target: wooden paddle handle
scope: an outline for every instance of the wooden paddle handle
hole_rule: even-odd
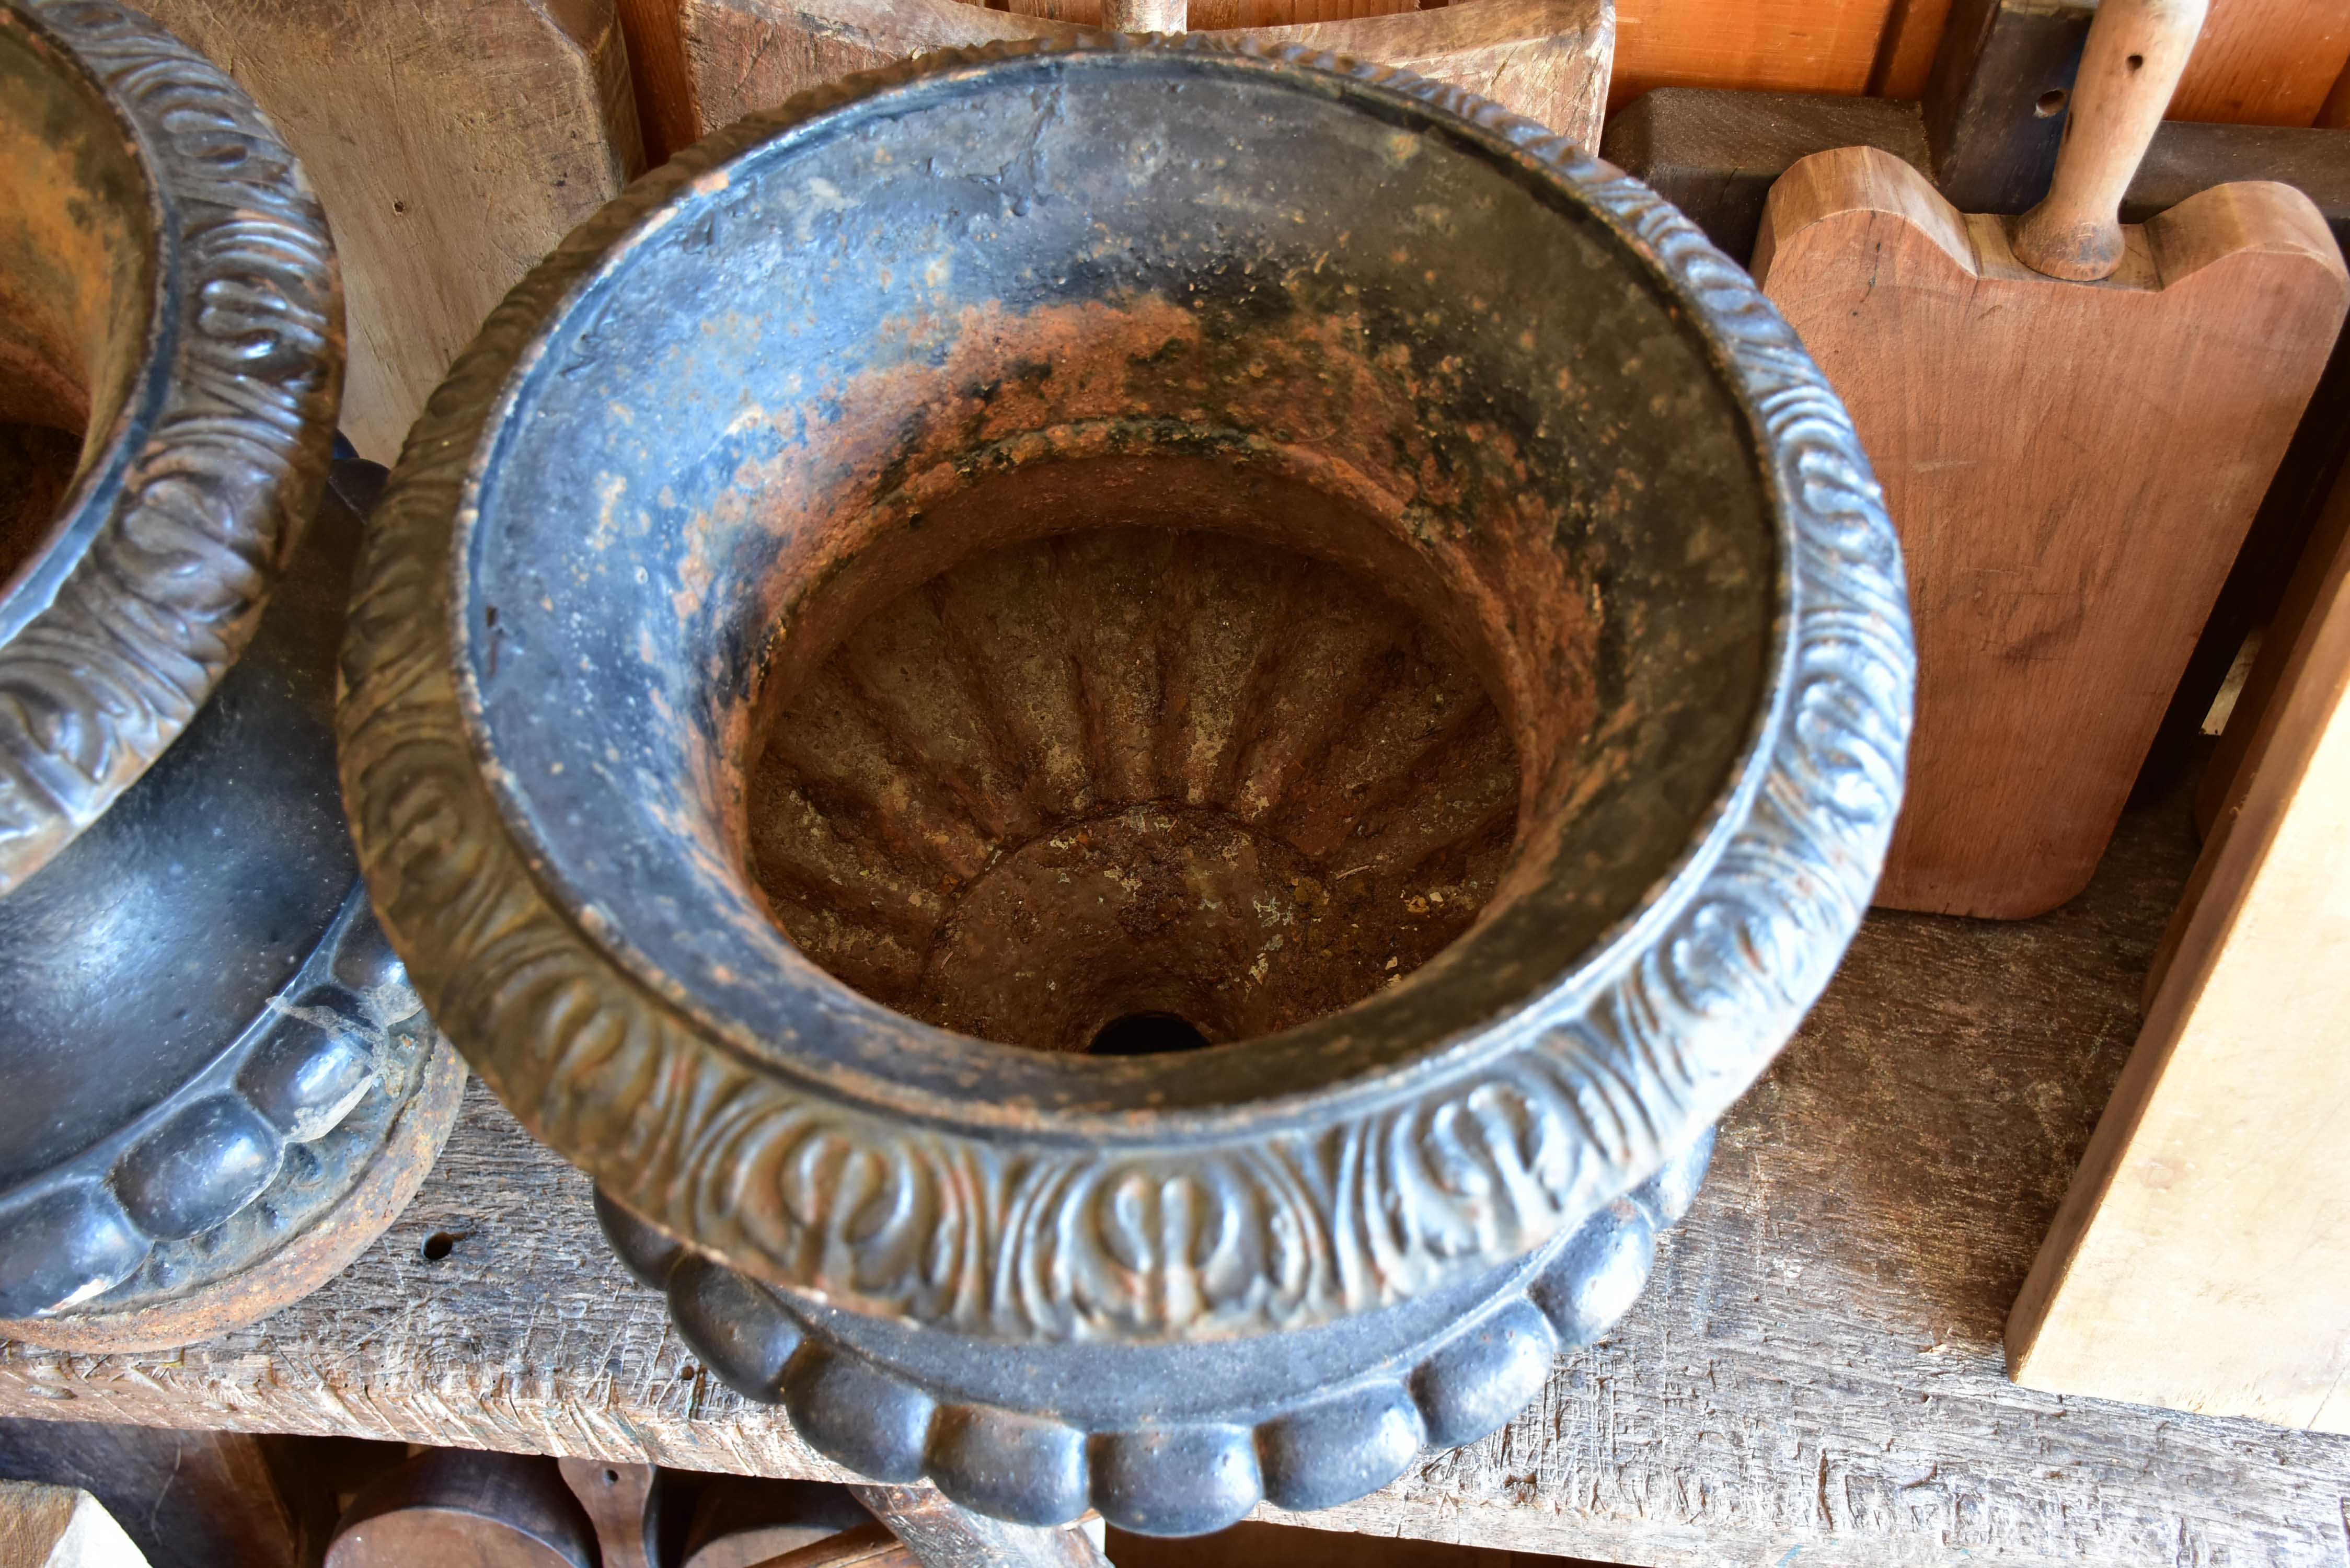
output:
[[[2084,50],[2050,192],[2019,223],[2012,244],[2016,256],[2033,269],[2054,277],[2091,282],[2110,275],[2122,259],[2125,243],[2118,217],[2120,203],[2170,100],[2206,16],[2209,0],[2101,0]]]

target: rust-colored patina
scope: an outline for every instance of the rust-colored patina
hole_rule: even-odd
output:
[[[1078,1050],[1133,1014],[1170,1013],[1211,1044],[1272,1033],[1394,983],[1461,933],[1492,893],[1513,833],[1518,789],[1516,756],[1500,717],[1463,658],[1415,616],[1342,568],[1220,533],[1123,528],[1066,535],[986,553],[903,595],[871,616],[813,676],[775,726],[752,782],[752,841],[758,878],[801,950],[870,996],[933,1023],[1003,1042]]]

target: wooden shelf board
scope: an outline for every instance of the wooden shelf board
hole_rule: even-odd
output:
[[[2182,794],[2132,811],[2093,888],[2056,914],[2019,925],[1880,913],[1798,1041],[1725,1122],[1712,1175],[1642,1301],[1605,1343],[1564,1357],[1543,1398],[1503,1432],[1461,1451],[1429,1456],[1390,1489],[1300,1523],[1648,1564],[1856,1565],[2343,1563],[2349,1554],[2350,1439],[2029,1392],[2003,1376],[2002,1323],[2137,1029],[2139,984],[2194,857]],[[338,1280],[265,1324],[185,1352],[92,1358],[0,1343],[0,1414],[384,1438],[800,1477],[838,1477],[774,1413],[720,1388],[670,1330],[658,1299],[629,1282],[595,1231],[585,1179],[536,1144],[476,1085],[441,1164],[407,1215]],[[424,1241],[455,1238],[443,1260],[427,1262]]]

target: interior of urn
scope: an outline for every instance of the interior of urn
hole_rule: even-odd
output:
[[[0,26],[0,597],[25,577],[64,532],[64,502],[78,475],[95,460],[120,409],[130,396],[151,307],[151,221],[146,186],[119,120],[79,69],[16,26]]]
[[[1007,60],[850,106],[682,188],[567,298],[519,369],[459,521],[462,709],[507,833],[610,959],[688,1007],[745,1056],[936,1115],[1173,1114],[1304,1092],[1492,1039],[1622,930],[1709,839],[1756,753],[1787,593],[1751,423],[1695,309],[1611,223],[1505,151],[1326,75],[1184,50]]]
[[[1109,525],[1040,536],[978,553],[868,612],[789,698],[750,770],[748,831],[755,876],[778,921],[805,954],[866,995],[924,1022],[996,1042],[1117,1056],[1167,1053],[1274,1033],[1398,983],[1464,931],[1492,894],[1513,846],[1522,780],[1511,728],[1466,654],[1367,575],[1298,549],[1341,508],[1303,486],[1248,486],[1218,463],[1128,458],[1029,473],[947,507],[946,528],[976,506],[998,519],[1027,511],[1047,530],[1090,502]],[[1247,534],[1180,524],[1216,517],[1220,485],[1290,529]],[[1173,508],[1135,505],[1137,488],[1179,497]]]

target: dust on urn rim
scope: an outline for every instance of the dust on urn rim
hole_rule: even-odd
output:
[[[41,546],[0,580],[0,894],[34,874],[133,784],[188,723],[251,639],[272,579],[314,509],[326,476],[344,369],[343,297],[325,216],[299,164],[267,119],[224,72],[140,12],[109,0],[4,0],[0,24],[80,78],[120,136],[144,202],[150,288],[144,300],[112,305],[144,312],[135,361],[98,368],[113,384],[87,389],[94,403],[111,398],[117,406],[86,432],[78,467]]]
[[[345,654],[342,772],[361,857],[387,927],[440,1023],[517,1115],[635,1213],[756,1276],[853,1309],[1024,1338],[1222,1335],[1335,1320],[1407,1299],[1530,1253],[1644,1179],[1711,1123],[1765,1066],[1825,985],[1867,904],[1898,805],[1914,674],[1898,551],[1847,417],[1796,340],[1747,277],[1655,193],[1546,130],[1459,89],[1297,47],[1107,36],[951,52],[822,88],[712,137],[607,205],[515,289],[454,367],[416,429],[372,530]],[[473,678],[467,576],[501,440],[549,348],[650,242],[730,186],[853,120],[1023,74],[1114,71],[1173,59],[1201,77],[1265,79],[1446,137],[1554,208],[1605,226],[1622,261],[1677,313],[1739,412],[1773,535],[1767,659],[1734,763],[1668,870],[1572,962],[1503,1012],[1461,1017],[1402,1049],[1376,1036],[1379,1014],[1470,969],[1483,924],[1393,990],[1277,1035],[1174,1057],[1107,1060],[1022,1051],[937,1030],[888,1012],[791,953],[777,972],[806,1017],[891,1038],[948,1065],[926,1085],[786,1050],[646,956],[620,917],[588,897],[537,828]],[[1098,1233],[1042,1290],[970,1291],[891,1262],[916,1235],[961,1237],[975,1252],[964,1283],[1116,1220],[1081,1218],[1125,1192],[1188,1182],[1216,1208],[1221,1298],[1180,1309],[1110,1283]],[[1224,1104],[1164,1108],[1167,1086],[1286,1054],[1315,1073]],[[1343,1199],[1304,1176],[1326,1148],[1367,1151]],[[1340,1207],[1389,1217],[1374,1241]]]

